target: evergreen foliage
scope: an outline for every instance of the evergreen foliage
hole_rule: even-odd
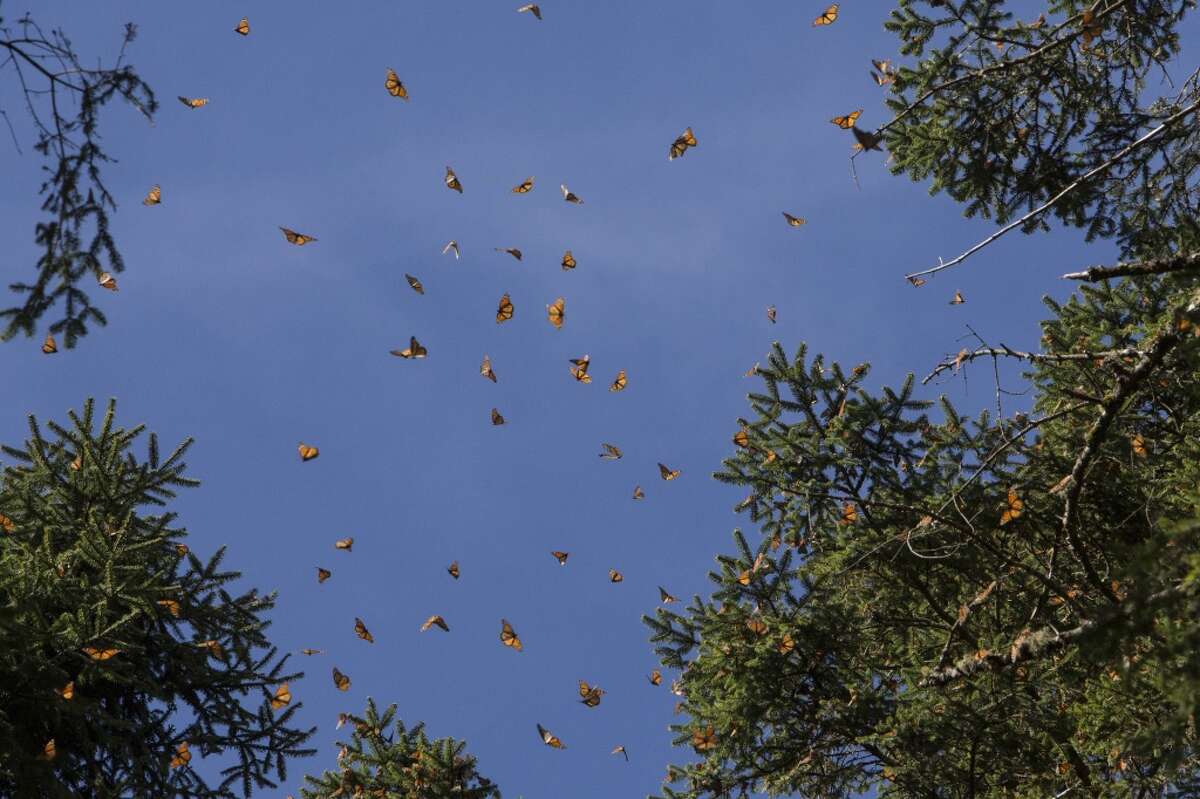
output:
[[[496,786],[478,773],[475,758],[466,753],[466,743],[449,737],[430,741],[421,722],[408,729],[396,715],[396,705],[391,705],[381,715],[370,697],[363,716],[347,715],[343,720],[351,725],[351,739],[340,743],[337,772],[326,771],[319,777],[305,777],[308,785],[300,791],[304,799],[334,799],[338,797],[386,797],[390,799],[500,799],[500,792]]]
[[[918,401],[911,376],[898,388],[867,392],[865,364],[848,371],[800,348],[792,358],[776,344],[732,456],[715,478],[751,492],[737,507],[762,534],[756,538],[735,530],[733,554],[719,556],[712,597],[647,619],[663,665],[680,670],[684,720],[673,726],[677,743],[699,756],[669,767],[666,797],[724,797],[759,792],[817,797],[1166,797],[1200,795],[1197,713],[1200,708],[1200,525],[1197,506],[1200,480],[1200,260],[1197,256],[1197,72],[1162,97],[1152,93],[1180,46],[1176,27],[1194,3],[1159,0],[1051,0],[1043,19],[1016,20],[1004,0],[902,0],[887,24],[917,63],[900,67],[890,102],[894,118],[880,129],[896,170],[950,194],[972,213],[1010,222],[1043,205],[1063,222],[1117,241],[1129,262],[1070,275],[1093,283],[1063,305],[1050,301],[1039,353],[985,347],[964,351],[937,369],[956,373],[980,358],[1022,360],[1034,397],[1031,415],[960,414],[948,400]],[[1048,228],[1045,216],[1033,214],[1022,229]]]
[[[48,422],[49,437],[31,416],[30,437],[22,448],[2,447],[9,462],[0,479],[0,796],[53,798],[182,797],[204,799],[240,796],[286,777],[285,758],[312,753],[302,747],[313,732],[290,725],[299,703],[275,710],[269,700],[275,686],[304,676],[291,671],[265,636],[274,597],[253,590],[234,596],[228,588],[240,575],[222,568],[224,548],[204,562],[182,544],[187,532],[166,507],[178,488],[198,485],[184,474],[188,440],[161,459],[156,437],[150,433],[145,461],[130,451],[144,426],[118,427],[112,401],[98,421],[90,399],[66,426]],[[195,769],[204,757],[224,754],[230,762],[212,784]],[[171,765],[185,742],[191,761]]]

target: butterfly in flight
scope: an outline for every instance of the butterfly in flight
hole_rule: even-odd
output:
[[[409,97],[408,91],[399,77],[393,69],[389,68],[387,74],[385,81],[385,87],[390,95],[407,101]]]
[[[632,497],[635,501],[636,500],[644,499],[645,495],[643,490],[640,485],[635,487]]]
[[[421,625],[420,630],[422,633],[428,630],[435,625],[444,631],[448,632],[449,628],[444,618],[440,615],[435,614],[431,616]]]
[[[806,219],[794,216],[786,212],[782,212],[788,225],[796,228],[800,227],[806,223]]]
[[[588,373],[590,362],[590,356],[586,354],[577,359],[568,359],[572,365],[569,369],[573,377],[579,382],[586,384],[592,383],[592,379]]]
[[[496,316],[496,321],[498,324],[512,319],[514,310],[514,307],[509,294],[506,292],[499,301]]]
[[[538,723],[537,726],[538,733],[544,744],[550,747],[558,749],[565,749],[566,747],[559,738],[555,736]]]
[[[560,566],[564,566],[566,565],[569,554],[568,552],[560,551],[551,551],[552,556],[556,558]]]
[[[84,647],[81,651],[94,661],[105,661],[120,653],[120,648],[106,648]]]
[[[516,248],[504,248],[494,247],[493,249],[498,252],[506,253],[510,255],[518,261],[522,260],[522,253],[520,249]]]
[[[895,79],[895,73],[892,67],[890,60],[886,59],[882,60],[871,59],[874,69],[869,71],[869,74],[876,84],[880,87],[893,83]]]
[[[243,36],[247,36],[250,32],[250,26],[247,17],[243,17],[239,23],[234,29],[235,32]]]
[[[688,148],[697,146],[697,141],[691,128],[687,127],[683,133],[674,140],[669,150],[669,160],[673,160],[685,154]]]
[[[73,699],[75,686],[73,679],[60,689],[55,689],[55,692],[63,699],[68,701]]]
[[[463,192],[463,188],[456,174],[450,166],[446,166],[446,174],[444,178],[445,185],[449,188],[456,191],[461,194]]]
[[[420,281],[415,277],[406,273],[404,274],[406,280],[412,289],[419,294],[424,294],[424,288]]]
[[[114,277],[114,276],[107,272],[102,272],[98,278],[98,283],[100,287],[114,292],[118,291],[117,282]]]
[[[678,601],[678,599],[665,590],[662,586],[657,586],[660,593],[660,601],[665,604],[673,603]]]
[[[566,250],[561,261],[561,266],[564,271],[575,269],[577,265],[576,259],[575,259],[571,250]]]
[[[615,569],[610,569],[609,576],[610,582],[614,583],[618,583],[623,582],[623,576],[620,572]]]
[[[882,140],[882,136],[878,134],[865,131],[852,125],[851,130],[857,142],[854,149],[883,151],[878,145]]]
[[[189,750],[189,742],[184,741],[179,743],[169,765],[171,769],[178,768],[187,765],[190,761],[192,756]]]
[[[320,453],[317,447],[308,445],[302,442],[298,443],[298,452],[302,462],[312,460],[318,457]]]
[[[309,656],[324,654],[323,650],[309,648],[301,649],[301,654]]]
[[[766,312],[766,316],[768,320],[772,323],[776,323],[776,309],[774,305],[772,305],[767,308]]]
[[[460,577],[460,570],[459,565],[457,561],[453,561],[449,567],[447,568],[447,572],[457,581]]]
[[[444,246],[442,253],[443,255],[452,250],[453,250],[456,260],[460,259],[460,249],[456,240],[451,240]]]
[[[520,194],[528,193],[534,186],[534,177],[529,177],[520,184],[512,188],[511,193]]]
[[[502,629],[500,635],[500,640],[505,646],[510,647],[519,652],[522,651],[522,643],[514,629],[507,620],[502,619]]]
[[[491,423],[495,426],[505,425],[506,419],[501,415],[497,408],[493,408],[491,411]]]
[[[346,538],[335,541],[335,549],[337,549],[352,552],[352,548],[355,540],[351,537]]]
[[[948,304],[956,305],[965,303],[965,299],[960,291],[956,290],[954,296]]]
[[[839,7],[838,4],[834,3],[827,7],[825,11],[819,16],[815,18],[812,24],[813,27],[830,25],[837,20]]]
[[[368,642],[369,643],[374,643],[374,639],[372,635],[361,619],[356,617],[354,629],[355,633],[359,638]]]
[[[270,701],[272,708],[279,709],[286,706],[291,702],[292,698],[288,683],[283,682],[276,690]]]
[[[847,130],[853,128],[857,120],[863,112],[863,109],[858,109],[848,114],[832,118],[830,122],[842,129]]]
[[[350,678],[335,667],[332,670],[332,675],[334,683],[338,690],[342,691],[346,691],[350,688],[351,682]]]
[[[45,354],[54,354],[58,352],[57,344],[52,334],[47,334],[42,346],[42,352]]]
[[[189,98],[182,96],[178,96],[179,101],[191,109],[197,109],[206,105],[211,101],[207,98]]]
[[[410,336],[410,346],[402,350],[391,350],[389,354],[407,359],[421,359],[427,357],[427,349],[418,342],[414,337]]]
[[[311,242],[318,241],[315,237],[300,233],[282,226],[278,226],[284,235],[286,240],[290,243],[298,246],[302,246]]]
[[[920,288],[928,282],[926,280],[920,277],[916,276],[910,276],[906,278],[914,287]]]
[[[601,702],[601,698],[606,692],[598,686],[591,686],[585,681],[579,679],[578,684],[581,701],[585,706],[593,708],[598,706]]]
[[[160,186],[156,184],[149,191],[143,201],[143,205],[148,206],[156,205],[161,203],[161,190]]]
[[[1019,496],[1014,488],[1009,488],[1006,500],[1006,506],[1002,514],[1000,521],[1001,526],[1005,525],[1022,515],[1024,507],[1024,502]]]
[[[497,383],[497,378],[488,355],[486,353],[480,368],[480,374],[494,383]]]
[[[321,584],[332,576],[332,572],[329,570],[322,567],[316,567],[318,583]]]
[[[606,443],[602,443],[602,447],[604,451],[599,454],[599,457],[605,459],[620,459],[623,454],[621,450],[614,445]]]
[[[558,297],[553,304],[547,306],[548,321],[557,329],[561,329],[563,325],[565,317],[565,301],[563,297]]]
[[[627,385],[627,379],[625,370],[621,369],[617,374],[609,388],[609,392],[619,392],[625,389]]]
[[[560,188],[563,194],[564,200],[567,202],[577,204],[583,204],[583,201],[574,193],[569,190],[564,184],[560,184]]]
[[[629,761],[628,755],[624,745],[618,745],[612,750],[610,754],[622,754],[627,762]]]
[[[675,480],[680,474],[680,470],[672,470],[668,467],[660,462],[658,464],[660,471],[660,476],[665,481]]]
[[[518,13],[531,12],[536,19],[541,20],[542,18],[540,7],[536,4],[530,3],[521,6],[517,9]]]
[[[652,685],[657,686],[661,684],[662,678],[661,671],[657,669],[653,669],[648,678],[649,681]]]

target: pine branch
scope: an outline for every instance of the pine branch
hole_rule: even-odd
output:
[[[1114,266],[1092,266],[1085,270],[1062,275],[1062,279],[1079,280],[1093,282],[1117,277],[1132,276],[1142,276],[1192,270],[1200,268],[1200,251],[1187,254],[1180,254],[1138,262],[1118,264]]]

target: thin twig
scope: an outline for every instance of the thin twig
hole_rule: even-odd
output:
[[[942,373],[953,369],[965,362],[969,362],[981,357],[1008,357],[1035,362],[1057,362],[1090,361],[1112,357],[1124,358],[1142,355],[1142,351],[1136,348],[1127,348],[1116,350],[1074,352],[1058,354],[1046,353],[1034,353],[1014,350],[1001,343],[999,348],[982,347],[972,352],[946,359],[935,367],[933,371],[923,378],[922,384],[926,384]]]
[[[1156,137],[1170,126],[1200,108],[1200,99],[1167,118],[1164,122],[1124,148],[1111,158],[1081,176],[1040,206],[1001,228],[950,261],[944,261],[940,258],[937,266],[905,275],[908,280],[935,273],[961,264],[968,258],[1012,230],[1025,225],[1051,208],[1059,201],[1090,179],[1103,172],[1127,156],[1130,152]]]
[[[22,151],[10,120],[6,112],[2,109],[0,109],[0,115],[4,120],[7,126],[15,148],[19,154],[23,155],[23,151]]]
[[[1117,277],[1161,274],[1192,269],[1200,269],[1200,252],[1170,256],[1140,262],[1122,263],[1112,266],[1097,265],[1081,271],[1062,274],[1062,279],[1080,280],[1091,282]]]

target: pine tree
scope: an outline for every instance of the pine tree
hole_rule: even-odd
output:
[[[431,741],[425,733],[423,722],[407,730],[402,720],[396,718],[396,705],[391,705],[381,715],[370,697],[363,716],[347,715],[341,721],[351,725],[350,741],[339,742],[338,768],[336,772],[325,771],[320,777],[306,777],[307,786],[301,789],[303,799],[335,799],[339,797],[386,797],[390,799],[501,799],[497,786],[478,774],[475,758],[466,753],[466,742],[445,738]]]
[[[224,548],[204,562],[183,543],[186,531],[166,507],[178,488],[195,486],[183,461],[190,439],[162,460],[155,435],[150,433],[145,461],[131,451],[144,426],[117,427],[113,401],[97,424],[90,399],[65,427],[50,421],[48,437],[33,417],[24,448],[2,447],[10,462],[0,476],[0,796],[65,798],[172,797],[219,798],[241,796],[286,777],[285,758],[312,753],[302,747],[313,731],[294,728],[292,718],[300,704],[271,703],[279,686],[304,676],[290,670],[265,635],[274,596],[251,590],[235,596],[228,589],[240,574],[223,569]],[[204,757],[222,754],[231,761],[215,782],[203,778],[198,767]]]
[[[898,388],[866,391],[867,364],[846,370],[800,348],[792,358],[776,344],[728,459],[716,479],[750,490],[738,507],[762,535],[734,534],[734,553],[719,556],[712,596],[646,620],[664,665],[681,671],[682,713],[674,741],[700,756],[669,767],[667,797],[723,797],[757,792],[817,797],[1156,797],[1200,795],[1200,585],[1200,338],[1200,256],[1197,234],[1197,72],[1160,98],[1151,90],[1179,50],[1178,24],[1193,3],[1156,0],[1053,1],[1042,18],[1016,20],[1002,0],[902,0],[888,23],[916,64],[899,68],[890,104],[895,117],[873,133],[891,152],[894,170],[949,193],[971,214],[995,217],[1004,231],[1046,229],[1049,217],[1119,243],[1123,262],[1068,273],[1084,287],[1067,303],[1050,302],[1037,353],[982,345],[939,363],[930,378],[1001,360],[1023,362],[1034,400],[1030,415],[960,414],[948,400],[918,400],[912,375]],[[962,264],[978,247],[912,276],[914,282]]]

